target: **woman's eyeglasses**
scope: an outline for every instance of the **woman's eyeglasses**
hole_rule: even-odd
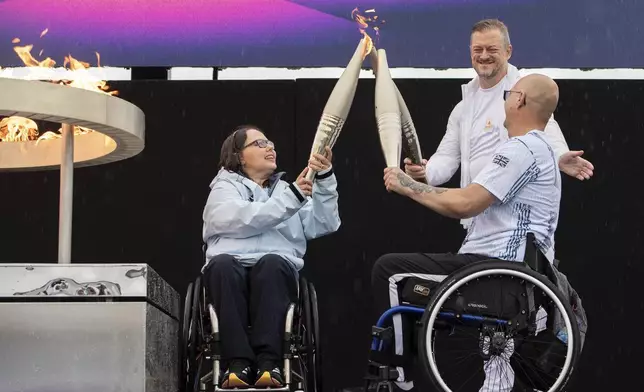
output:
[[[249,143],[242,148],[242,150],[248,147],[252,146],[256,146],[260,148],[263,148],[270,147],[274,150],[274,143],[268,140],[264,139],[258,139],[254,141]]]

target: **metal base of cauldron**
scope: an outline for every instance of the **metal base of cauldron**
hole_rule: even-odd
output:
[[[0,382],[0,390],[4,392],[29,392],[33,391],[64,392],[178,392],[178,368],[179,295],[146,264],[0,264]]]

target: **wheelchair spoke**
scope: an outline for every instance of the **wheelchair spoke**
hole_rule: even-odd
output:
[[[298,379],[296,380],[303,381],[305,379],[304,376],[303,376],[299,373],[295,371],[292,371],[292,375],[296,378]]]
[[[493,387],[498,384],[499,391],[508,391],[513,382],[514,374],[508,361],[501,356],[495,356],[485,364],[484,369],[486,377],[484,384],[487,388],[486,390],[494,391]],[[509,377],[508,367],[512,374],[512,378]],[[492,368],[492,372],[490,374],[490,368]],[[488,379],[488,374],[491,376]]]
[[[519,353],[517,353],[515,362],[521,369],[526,378],[530,381],[529,382],[534,389],[539,389],[536,384],[535,384],[523,365],[524,365],[530,369],[532,367],[528,362],[523,359]],[[540,376],[541,382],[545,382]]]
[[[467,385],[469,382],[470,381],[482,371],[480,370],[479,370],[475,372],[462,383],[455,391],[456,392],[460,391],[463,387]]]
[[[453,358],[457,361],[452,363],[454,364],[452,365],[458,365],[462,363],[466,360],[472,357],[478,357],[478,353],[476,352],[471,352],[468,354],[466,354],[456,358]]]

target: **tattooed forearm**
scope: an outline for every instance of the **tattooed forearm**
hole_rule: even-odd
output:
[[[445,188],[435,187],[425,184],[416,181],[411,178],[403,173],[398,173],[397,177],[401,185],[404,187],[410,188],[412,190],[416,193],[430,193],[434,192],[439,194],[444,192],[448,190]]]

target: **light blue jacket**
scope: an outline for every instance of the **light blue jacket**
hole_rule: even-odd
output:
[[[263,256],[270,253],[279,255],[289,261],[299,271],[304,265],[303,259],[307,246],[307,240],[317,238],[337,231],[341,223],[338,210],[337,180],[331,168],[324,172],[319,172],[313,186],[313,197],[305,197],[294,183],[290,184],[280,179],[284,173],[275,174],[271,179],[269,188],[263,188],[245,176],[228,171],[222,168],[210,184],[211,190],[203,214],[203,239],[207,246],[206,257],[206,267],[212,258],[219,254],[229,254],[235,256],[244,266],[252,266]]]

